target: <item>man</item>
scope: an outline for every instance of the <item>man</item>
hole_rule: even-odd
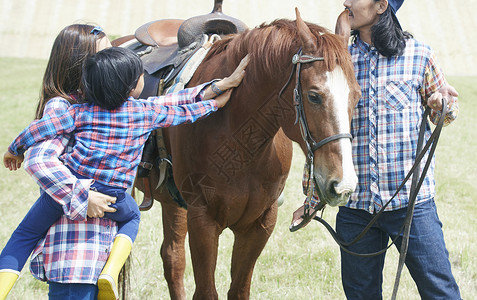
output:
[[[458,113],[457,93],[446,81],[431,48],[414,39],[408,32],[403,31],[395,14],[404,0],[346,0],[344,4],[352,31],[353,41],[349,48],[354,65],[356,78],[361,87],[362,96],[355,109],[351,126],[353,138],[353,159],[358,178],[358,185],[346,206],[340,207],[336,220],[336,231],[344,241],[351,241],[357,236],[383,206],[392,197],[410,169],[416,157],[419,128],[426,104],[432,108],[431,121],[436,122],[439,116],[443,97],[447,98],[449,111],[445,118],[445,126],[453,121]],[[460,292],[452,273],[440,221],[438,217],[434,201],[435,192],[434,165],[433,160],[417,196],[406,259],[406,265],[417,286],[422,299],[460,299]],[[348,299],[382,299],[382,276],[385,254],[365,258],[351,255],[341,250],[341,268],[343,288]],[[347,249],[359,253],[373,253],[385,248],[390,238],[394,239],[398,235],[405,218],[409,202],[410,180],[386,208],[383,214],[364,237]],[[303,212],[303,207],[295,212],[292,224],[299,224]],[[402,232],[395,245],[401,249]],[[426,141],[431,131],[428,124],[426,130]],[[307,204],[313,206],[320,200],[316,199]]]

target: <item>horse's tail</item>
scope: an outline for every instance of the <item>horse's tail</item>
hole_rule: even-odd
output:
[[[130,281],[131,261],[131,256],[129,256],[125,262],[125,263],[119,275],[118,284],[119,299],[123,300],[130,299],[128,296],[130,289]]]

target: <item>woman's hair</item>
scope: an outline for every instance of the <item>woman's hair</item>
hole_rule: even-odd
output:
[[[77,94],[80,86],[83,62],[87,56],[96,52],[97,48],[97,41],[107,35],[98,27],[84,24],[74,24],[64,28],[58,35],[55,40],[52,48],[43,79],[39,102],[36,111],[35,119],[41,118],[46,104],[51,98],[60,97],[67,99],[71,104],[77,101],[70,95]]]
[[[388,57],[399,55],[403,53],[406,46],[406,40],[413,37],[409,32],[403,31],[396,17],[392,12],[389,4],[386,10],[380,17],[378,21],[371,29],[371,40],[374,46],[381,55]],[[358,31],[354,30],[351,35],[355,38],[360,35]],[[375,0],[376,3],[381,0]]]
[[[135,88],[140,77],[143,73],[143,65],[141,59],[132,51],[124,48],[116,47],[112,47],[103,50],[91,55],[85,60],[82,78],[82,89],[84,93],[84,100],[89,103],[97,105],[105,109],[111,110],[120,107],[127,99],[131,90]]]

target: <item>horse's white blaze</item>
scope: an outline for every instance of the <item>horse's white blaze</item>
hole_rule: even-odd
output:
[[[340,66],[337,66],[333,71],[327,73],[327,85],[331,93],[334,100],[334,107],[336,122],[340,131],[336,133],[349,133],[350,131],[348,108],[348,101],[350,89],[345,75]],[[344,138],[339,140],[342,157],[342,164],[343,176],[342,180],[335,188],[336,194],[348,194],[355,190],[357,183],[357,176],[354,167],[352,157],[352,151],[351,140]],[[347,197],[342,201],[348,201]]]

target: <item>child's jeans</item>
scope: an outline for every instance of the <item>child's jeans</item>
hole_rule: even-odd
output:
[[[0,255],[0,269],[8,269],[21,271],[28,258],[39,240],[44,237],[48,230],[64,213],[60,204],[55,201],[46,193],[42,191],[40,197],[33,205],[22,221],[13,233]],[[138,231],[140,219],[140,211],[133,197],[122,188],[111,187],[95,182],[91,187],[97,191],[117,198],[115,204],[110,205],[118,210],[113,213],[104,213],[106,217],[118,222],[118,233],[126,234],[134,242]],[[78,178],[85,178],[83,177],[76,174]]]
[[[48,300],[63,300],[67,299],[86,300],[97,300],[98,289],[97,285],[94,284],[64,283],[48,282],[49,287]]]

